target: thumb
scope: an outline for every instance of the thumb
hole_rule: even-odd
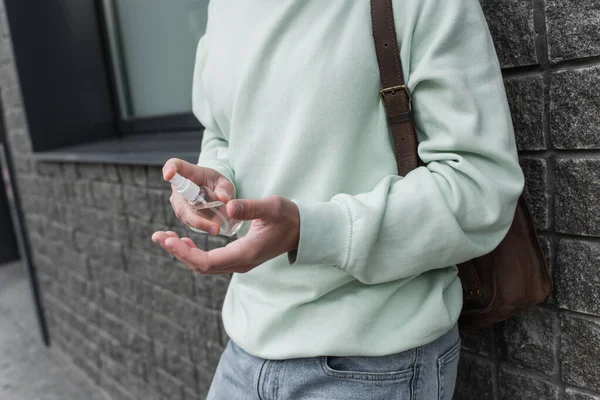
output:
[[[226,178],[220,178],[217,182],[217,184],[214,191],[220,201],[227,202],[234,197],[234,188],[232,183]]]
[[[243,200],[233,200],[227,203],[227,212],[230,217],[240,220],[269,219],[274,217],[274,210],[277,209],[274,203],[276,200],[272,198],[264,198],[266,199],[250,200],[247,199]]]

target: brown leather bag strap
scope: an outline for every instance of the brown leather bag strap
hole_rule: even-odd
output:
[[[418,166],[417,145],[417,140],[411,106],[410,92],[404,81],[400,56],[397,42],[392,5],[392,0],[371,0],[371,13],[373,34],[382,86],[380,93],[381,100],[384,104],[394,143],[394,148],[397,160],[398,174],[404,176]]]

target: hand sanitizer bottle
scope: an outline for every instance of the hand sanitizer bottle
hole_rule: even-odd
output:
[[[219,200],[216,194],[210,189],[204,186],[200,186],[176,173],[170,182],[186,199],[195,212],[204,218],[220,225],[220,235],[230,237],[236,234],[241,227],[243,221],[232,219],[227,216],[226,209],[226,204]],[[191,230],[198,231],[196,228],[191,227]]]

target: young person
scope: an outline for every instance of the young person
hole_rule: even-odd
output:
[[[478,0],[394,0],[394,18],[404,75],[411,92],[422,166],[399,177],[383,104],[379,101],[380,79],[372,35],[369,1],[263,0],[210,2],[207,32],[198,45],[193,91],[193,110],[205,128],[198,166],[174,159],[164,165],[165,180],[177,173],[214,189],[227,206],[229,216],[253,222],[244,225],[239,239],[223,248],[205,252],[171,232],[156,232],[152,238],[189,267],[204,274],[233,273],[223,307],[224,326],[231,339],[219,363],[208,399],[452,399],[461,344],[456,324],[463,303],[456,264],[491,251],[506,234],[524,184],[499,64]],[[219,227],[195,214],[176,191],[170,198],[176,215],[186,224],[216,234]]]

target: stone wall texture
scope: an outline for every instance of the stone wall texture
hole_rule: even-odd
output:
[[[169,189],[162,183],[158,167],[98,164],[44,163],[34,161],[3,6],[0,1],[0,86],[9,144],[14,161],[30,239],[42,288],[44,305],[53,345],[65,352],[78,367],[116,399],[204,399],[217,362],[227,338],[222,329],[219,312],[229,277],[200,277],[174,261],[149,239],[153,230],[165,228],[188,234],[169,209]],[[474,335],[463,333],[463,349],[455,399],[549,399],[600,400],[600,132],[600,3],[596,0],[481,0],[504,72],[522,164],[527,178],[526,192],[556,283],[556,290],[545,303],[510,320]],[[224,245],[221,239],[194,236],[204,249]]]

